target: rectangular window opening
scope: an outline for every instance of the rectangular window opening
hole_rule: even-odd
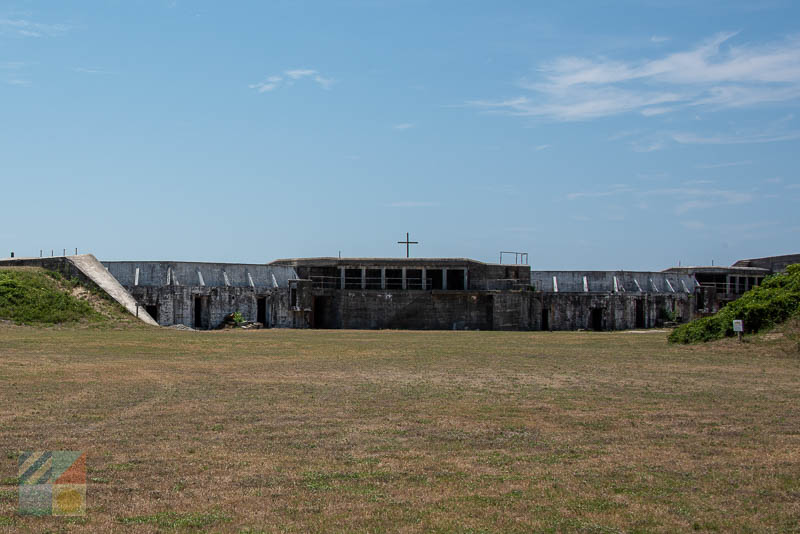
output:
[[[366,269],[366,289],[382,289],[382,282],[381,269]]]
[[[391,290],[402,290],[403,286],[402,281],[402,269],[385,269],[386,283],[386,289]]]
[[[412,290],[422,290],[422,269],[407,269],[406,274],[407,285],[407,289]]]
[[[430,283],[430,289],[435,290],[439,290],[443,289],[443,273],[442,269],[427,269],[426,273]]]
[[[448,269],[447,274],[447,290],[464,290],[464,269]]]
[[[361,289],[361,269],[345,269],[345,289]]]

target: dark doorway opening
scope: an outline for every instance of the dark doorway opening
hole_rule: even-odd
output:
[[[541,330],[546,331],[550,330],[549,325],[549,310],[547,309],[542,309],[541,320]]]
[[[602,320],[603,312],[602,308],[594,308],[591,310],[590,321],[590,328],[595,331],[603,331]]]
[[[463,269],[448,269],[447,274],[447,290],[465,290],[464,279],[465,278]]]
[[[258,297],[257,300],[257,322],[262,324],[265,327],[269,326],[267,319],[267,312],[266,297]]]
[[[158,306],[156,305],[146,305],[145,307],[145,311],[157,322],[159,322],[158,313]]]
[[[297,288],[295,287],[291,287],[290,290],[290,308],[294,309],[298,306],[297,301]]]
[[[202,297],[194,297],[194,328],[199,329],[204,328],[203,319],[203,301]]]
[[[312,328],[320,329],[331,328],[327,320],[330,297],[315,296],[313,299],[313,319]]]
[[[645,315],[644,304],[642,300],[635,300],[635,328],[641,329],[646,327],[645,322]]]
[[[428,278],[430,282],[430,289],[435,290],[439,290],[443,289],[443,273],[441,269],[428,269],[426,272]]]

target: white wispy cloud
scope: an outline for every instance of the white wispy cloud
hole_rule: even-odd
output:
[[[31,81],[25,77],[24,69],[28,65],[24,62],[16,61],[6,61],[4,62],[0,62],[0,81],[5,84],[9,85],[22,87],[31,85]]]
[[[295,69],[293,70],[289,70],[285,72],[285,73],[288,78],[296,80],[305,77],[311,76],[316,74],[316,70],[306,69]]]
[[[35,22],[25,19],[20,19],[0,18],[0,34],[6,34],[15,35],[23,37],[34,37],[57,36],[69,31],[70,26],[63,24],[46,24]]]
[[[325,77],[315,70],[311,69],[289,69],[278,75],[267,76],[263,81],[249,85],[248,87],[255,90],[260,93],[272,91],[283,86],[291,86],[297,81],[304,79],[309,79],[314,82],[324,89],[329,89],[335,83],[334,79]]]
[[[398,202],[395,202],[388,204],[388,207],[395,208],[427,208],[436,207],[440,206],[440,202],[434,201],[402,201]]]
[[[401,124],[396,124],[392,126],[393,129],[398,130],[406,130],[414,127],[414,123],[399,123]]]
[[[656,43],[660,43],[665,42],[670,40],[670,38],[665,36],[663,36],[653,35],[650,40],[651,42]]]
[[[748,165],[752,164],[752,160],[745,160],[743,161],[728,162],[709,164],[705,164],[697,165],[696,168],[701,169],[711,169],[731,167],[738,166]]]
[[[506,232],[523,233],[537,233],[542,231],[541,228],[533,227],[509,227],[502,229]]]
[[[74,67],[72,70],[77,73],[92,74],[102,74],[108,72],[101,69],[81,67]]]
[[[550,144],[542,144],[535,147],[536,152],[537,151],[540,151],[548,149],[552,147],[552,145]]]
[[[635,141],[631,143],[631,145],[634,151],[646,153],[655,151],[660,150],[665,147],[665,143],[660,140],[654,140],[645,142]]]
[[[263,81],[258,83],[249,85],[249,88],[257,90],[260,93],[271,91],[277,88],[283,81],[283,76],[270,76]]]
[[[16,86],[29,86],[31,85],[31,81],[27,79],[19,78],[7,78],[5,81],[6,84]]]
[[[765,132],[755,133],[746,133],[741,135],[733,134],[702,135],[693,133],[675,133],[671,136],[673,140],[681,144],[716,145],[751,144],[790,141],[800,139],[800,131],[786,131],[788,132],[776,133]]]
[[[800,100],[800,37],[791,37],[780,41],[763,44],[730,44],[736,33],[719,33],[693,48],[654,59],[627,61],[605,58],[561,57],[540,65],[534,79],[520,82],[520,87],[532,93],[499,100],[470,100],[467,105],[484,110],[518,116],[539,117],[560,121],[584,120],[633,112],[648,116],[664,114],[690,106],[714,109],[751,106],[764,103]]]
[[[621,195],[629,195],[640,202],[646,198],[663,197],[669,199],[676,214],[682,215],[692,210],[712,208],[716,206],[745,204],[753,201],[757,197],[751,192],[700,186],[709,185],[713,182],[697,180],[685,182],[686,187],[673,188],[638,189],[625,186],[618,186],[603,190],[574,192],[565,196],[569,200],[615,197]]]

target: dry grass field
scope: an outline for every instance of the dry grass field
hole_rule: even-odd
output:
[[[720,531],[799,532],[800,515],[800,356],[793,345],[763,337],[742,345],[732,341],[692,347],[667,345],[665,332],[573,333],[339,331],[293,331],[287,330],[191,332],[130,326],[121,329],[0,327],[0,530],[18,532],[416,532],[630,532]],[[19,450],[88,450],[88,514],[81,519],[16,516],[16,460]]]

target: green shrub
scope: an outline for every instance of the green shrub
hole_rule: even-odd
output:
[[[237,311],[232,314],[232,319],[234,322],[236,326],[241,326],[245,321],[244,317],[240,311]]]
[[[44,271],[21,269],[0,269],[0,319],[10,320],[18,324],[50,324],[76,322],[84,319],[92,321],[101,320],[102,316],[94,310],[88,302],[75,298],[59,285],[67,282],[62,277],[49,275]]]
[[[690,343],[711,341],[734,335],[732,321],[736,319],[743,320],[745,332],[754,333],[771,328],[800,313],[800,264],[788,266],[786,273],[774,275],[765,279],[761,285],[750,290],[737,300],[725,306],[714,316],[699,319],[676,328],[669,336],[669,341],[675,343]]]

